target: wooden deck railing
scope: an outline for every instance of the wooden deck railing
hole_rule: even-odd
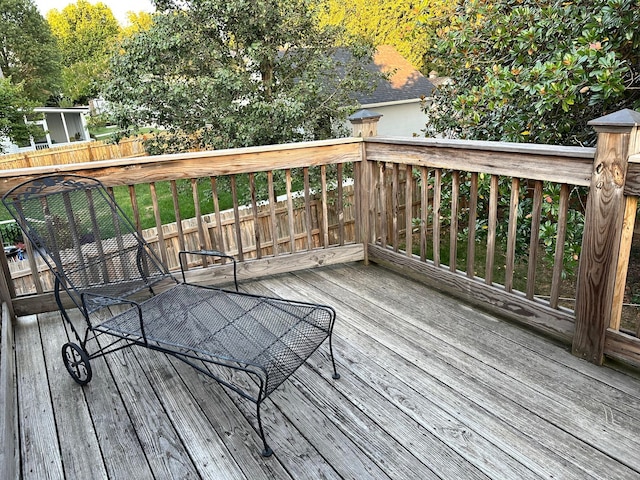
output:
[[[97,177],[110,188],[128,190],[133,222],[140,226],[142,214],[138,199],[141,184],[149,191],[156,227],[149,235],[163,260],[175,267],[175,250],[186,248],[218,248],[234,254],[240,263],[240,278],[355,260],[378,262],[411,275],[491,311],[519,321],[573,344],[573,353],[599,364],[605,354],[640,364],[640,340],[620,331],[619,319],[640,182],[640,143],[637,139],[640,114],[627,111],[593,122],[600,135],[597,149],[488,142],[370,137],[96,162],[0,172],[0,195],[28,178],[53,172],[67,172]],[[35,295],[19,296],[4,261],[0,281],[2,298],[16,315],[56,309],[48,284],[34,281]],[[590,192],[584,206],[584,235],[576,280],[568,281],[564,274],[570,269],[565,254],[565,235],[575,220],[569,217],[575,191]],[[203,215],[201,200],[194,200],[195,219],[184,219],[178,202],[178,189],[186,181],[194,199],[198,199],[198,185],[206,184],[212,211]],[[170,183],[175,224],[161,228],[157,189],[161,181]],[[551,260],[543,258],[539,233],[541,224],[555,232],[550,240]],[[232,207],[225,212],[218,203],[223,189],[231,193]],[[192,279],[204,275],[212,282],[211,271],[192,267]],[[364,136],[376,129],[369,126],[358,131]],[[549,262],[545,278],[541,276],[543,262]],[[37,264],[32,260],[31,270],[37,280]],[[352,194],[344,185],[352,178]],[[216,269],[226,275],[227,265]]]
[[[573,337],[573,309],[560,306],[560,289],[563,278],[563,251],[569,193],[575,186],[588,186],[594,150],[586,148],[562,148],[533,145],[423,139],[393,139],[375,138],[366,143],[368,182],[371,186],[369,203],[371,232],[368,251],[369,258],[424,275],[434,287],[461,293],[467,300],[502,313],[507,312],[521,321],[567,341]],[[540,230],[544,183],[546,190],[555,188],[560,191],[559,204],[553,208],[554,218],[546,218],[557,226],[556,248],[551,277],[542,291],[537,274],[542,263],[539,238],[529,234]],[[480,208],[479,178],[488,186],[486,208]],[[526,252],[520,252],[519,278],[516,269],[516,245],[527,245]],[[527,211],[519,207],[524,197],[530,198],[533,208]],[[518,228],[526,218],[530,220],[531,228],[522,233]],[[506,199],[499,199],[499,184],[507,186]],[[476,225],[485,226],[476,232]]]

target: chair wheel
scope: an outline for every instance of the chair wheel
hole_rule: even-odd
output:
[[[62,356],[65,367],[73,379],[80,385],[85,385],[89,383],[92,377],[92,371],[88,354],[80,347],[74,343],[65,343],[62,348]]]

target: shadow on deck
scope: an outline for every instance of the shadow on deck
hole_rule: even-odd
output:
[[[255,406],[177,361],[146,349],[130,349],[94,361],[94,380],[84,388],[77,386],[63,368],[59,350],[67,337],[58,313],[19,318],[15,330],[22,476],[26,479],[55,478],[144,478],[287,479],[291,478],[416,479],[637,478],[640,474],[640,380],[622,372],[593,365],[571,356],[567,349],[513,325],[487,315],[382,268],[352,264],[278,276],[245,283],[245,291],[324,303],[334,306],[338,314],[333,338],[341,380],[332,380],[326,343],[265,402],[263,412],[267,437],[276,454],[268,460],[260,457],[261,441],[256,431]]]

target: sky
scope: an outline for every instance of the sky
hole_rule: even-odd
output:
[[[110,8],[114,16],[122,26],[127,25],[126,14],[129,11],[139,12],[140,11],[152,12],[154,8],[150,0],[89,0],[89,3],[94,4],[101,2]],[[77,3],[77,0],[33,0],[41,14],[45,17],[47,12],[52,9],[62,10],[66,5]]]

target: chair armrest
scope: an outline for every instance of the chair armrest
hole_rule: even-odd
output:
[[[183,259],[186,254],[199,255],[204,256],[217,257],[229,259],[233,262],[233,269],[234,283],[236,291],[240,290],[238,289],[237,273],[237,264],[236,259],[232,256],[220,251],[214,250],[199,250],[197,251],[180,251],[178,255],[179,255],[179,259],[183,282],[186,283],[185,272],[184,266]]]
[[[127,304],[137,308],[138,312],[141,335],[146,346],[147,345],[147,341],[145,332],[141,306],[139,303],[128,299],[85,292],[81,294],[82,303],[86,314],[88,317],[90,312],[94,312],[101,308],[105,308],[110,306]],[[94,308],[90,310],[88,308],[88,298],[92,296]]]

